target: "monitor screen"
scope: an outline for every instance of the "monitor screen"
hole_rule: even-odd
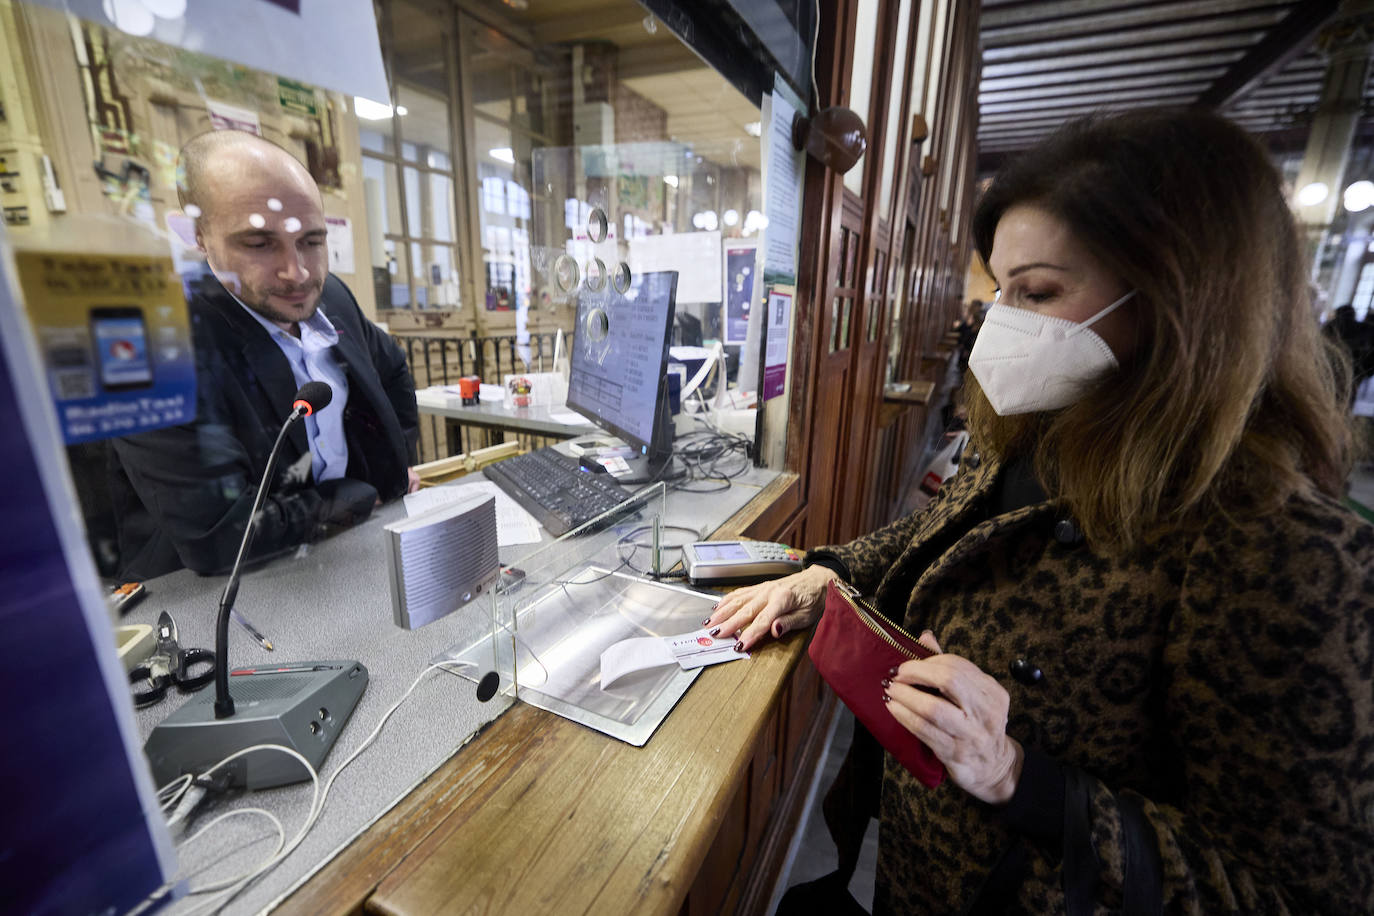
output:
[[[647,455],[654,440],[654,434],[660,402],[659,389],[665,379],[667,354],[675,310],[677,271],[641,273],[622,295],[608,285],[604,293],[580,293],[573,341],[567,405]]]

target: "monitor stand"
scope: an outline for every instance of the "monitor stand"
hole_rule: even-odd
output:
[[[670,482],[682,476],[684,471],[679,461],[675,463],[673,453],[670,451],[662,454],[638,455],[625,459],[630,469],[628,474],[614,477],[615,482],[624,485],[635,485],[661,481]]]
[[[643,484],[661,481],[670,481],[681,478],[686,473],[680,462],[673,462],[673,443],[675,431],[668,401],[667,384],[659,384],[651,441],[647,454],[641,453],[625,459],[630,469],[629,474],[617,476],[614,480],[623,485]]]

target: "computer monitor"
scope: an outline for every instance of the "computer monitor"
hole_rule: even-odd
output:
[[[668,404],[666,382],[668,351],[674,319],[677,271],[643,273],[635,278],[623,295],[608,286],[602,293],[584,291],[579,296],[571,359],[567,406],[623,440],[639,454],[630,463],[631,473],[618,479],[624,484],[662,479],[672,451],[672,421]]]

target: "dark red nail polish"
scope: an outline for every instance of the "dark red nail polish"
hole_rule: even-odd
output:
[[[744,647],[742,641],[738,641],[734,647],[734,652],[744,652]]]
[[[898,673],[898,669],[895,667],[891,667],[888,672],[888,678],[894,678]]]
[[[719,636],[721,628],[717,627],[709,631],[709,636],[714,637]]]
[[[884,678],[881,682],[881,686],[886,690],[891,684],[891,680],[888,678]]]
[[[891,697],[884,691],[882,698],[884,703],[888,703],[891,701]]]
[[[711,619],[710,616],[702,621],[702,626],[705,626],[709,624]]]

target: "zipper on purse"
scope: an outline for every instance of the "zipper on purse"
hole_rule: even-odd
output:
[[[846,598],[861,620],[869,629],[899,652],[912,659],[920,657],[896,641],[887,630],[873,619],[878,613],[860,594],[858,590],[843,580],[835,579],[836,587]],[[889,624],[898,632],[914,643],[919,642],[902,628],[894,624]]]

